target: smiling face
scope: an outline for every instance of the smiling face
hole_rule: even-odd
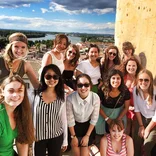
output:
[[[67,60],[71,60],[75,58],[76,54],[76,50],[72,47],[71,48],[70,47],[66,53],[66,56]]]
[[[47,86],[51,88],[56,88],[54,87],[58,84],[59,80],[59,76],[52,70],[51,69],[47,70],[47,71],[44,76],[44,79]]]
[[[67,42],[66,38],[62,38],[60,42],[57,44],[56,43],[56,47],[54,48],[56,48],[58,52],[64,52],[64,51],[67,47]]]
[[[141,89],[141,90],[146,91],[147,91],[150,85],[150,78],[148,74],[147,73],[143,73],[139,75],[138,78],[138,84]]]
[[[130,62],[129,60],[126,66],[126,69],[129,74],[131,74],[135,75],[136,73],[137,67],[137,63],[134,61],[130,60]]]
[[[108,52],[108,56],[109,60],[114,60],[117,55],[117,53],[116,49],[110,49]]]
[[[110,129],[110,132],[111,138],[117,141],[120,141],[123,135],[124,131],[124,129],[119,131],[118,127],[119,126],[115,125]]]
[[[112,87],[112,88],[117,89],[121,84],[121,78],[119,74],[115,74],[117,75],[113,75],[110,79],[110,83]]]
[[[84,99],[88,96],[91,88],[91,86],[89,81],[86,77],[82,77],[78,79],[80,80],[77,81],[77,90],[81,98]]]
[[[2,92],[3,97],[4,95],[4,100],[7,105],[14,108],[14,109],[19,105],[20,105],[23,100],[24,96],[24,84],[23,86],[20,82],[16,81],[12,81],[14,82],[11,82],[5,86],[4,90]]]
[[[96,47],[92,47],[92,49],[91,47],[88,53],[89,59],[93,61],[94,61],[99,57],[99,53],[97,48]]]
[[[12,52],[15,59],[18,59],[19,57],[19,59],[26,56],[27,52],[27,46],[24,42],[16,41],[18,42],[14,42],[12,45]]]

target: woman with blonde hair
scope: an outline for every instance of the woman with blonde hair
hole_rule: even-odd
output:
[[[136,115],[138,123],[137,127],[136,127],[134,143],[135,150],[135,154],[136,156],[140,155],[142,149],[145,153],[148,156],[154,155],[154,152],[152,155],[152,150],[156,150],[156,127],[153,126],[154,122],[156,122],[156,90],[153,84],[153,78],[152,74],[149,70],[145,69],[144,69],[140,71],[137,78],[137,85],[134,89],[133,91],[134,105]]]
[[[6,47],[5,53],[4,53],[3,57],[0,57],[0,67],[4,67],[0,69],[0,83],[7,77],[10,75],[18,74],[19,76],[23,77],[26,73],[31,82],[34,88],[38,88],[39,86],[39,81],[38,81],[34,71],[30,63],[29,62],[24,60],[24,59],[27,55],[28,51],[28,41],[26,36],[22,33],[16,32],[18,33],[13,33],[13,34],[9,36],[9,43]]]

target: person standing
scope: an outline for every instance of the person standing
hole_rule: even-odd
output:
[[[153,126],[153,123],[156,122],[156,90],[153,84],[153,76],[152,74],[149,70],[145,69],[144,69],[140,71],[137,78],[137,84],[133,91],[134,105],[136,115],[138,123],[138,124],[136,127],[134,143],[135,153],[136,156],[140,155],[141,152],[144,151],[144,154],[148,156],[153,156],[156,154],[152,153],[152,149],[156,151],[156,127]]]
[[[30,100],[32,105],[33,115],[34,124],[36,141],[35,141],[33,151],[35,156],[45,156],[46,154],[46,148],[49,156],[57,156],[60,154],[61,150],[64,151],[67,149],[68,142],[67,141],[67,126],[66,107],[64,91],[63,82],[60,70],[57,66],[53,64],[49,64],[43,68],[40,81],[41,83],[41,87],[37,94],[33,96],[30,93],[29,98]]]
[[[100,104],[100,100],[97,94],[91,91],[90,92],[92,84],[91,79],[87,74],[79,74],[81,75],[77,76],[76,81],[77,91],[74,92],[67,96],[67,119],[71,137],[71,145],[73,153],[74,156],[87,156],[89,155],[89,151],[88,146],[92,144],[94,139],[95,139],[95,130],[94,128],[98,119],[99,113]]]
[[[9,36],[9,43],[6,47],[3,57],[0,57],[0,83],[6,78],[10,75],[14,75],[17,74],[22,77],[25,75],[23,74],[27,74],[27,75],[34,88],[37,89],[39,86],[39,82],[31,65],[28,61],[27,61],[23,59],[27,56],[28,50],[28,41],[26,36],[22,33],[16,32],[18,33],[14,33]]]
[[[88,59],[80,62],[76,68],[76,77],[80,74],[84,73],[89,75],[92,81],[93,86],[92,87],[92,92],[93,90],[96,94],[98,91],[99,80],[101,79],[100,66],[99,62],[97,60],[98,56],[99,58],[100,51],[99,47],[95,44],[90,44],[88,51]]]
[[[47,53],[44,54],[42,61],[41,68],[39,70],[39,75],[41,74],[42,70],[44,67],[45,66],[50,64],[54,64],[58,66],[61,72],[62,73],[64,69],[64,64],[63,62],[64,58],[64,54],[65,50],[68,46],[69,45],[68,38],[65,34],[57,34],[59,35],[55,35],[57,36],[55,37],[53,46],[52,50],[47,52]]]
[[[3,156],[14,156],[15,154],[13,147],[14,140],[15,140],[15,144],[17,148],[18,155],[21,156],[28,156],[28,146],[35,140],[34,135],[34,130],[31,113],[31,109],[27,94],[26,86],[23,80],[18,75],[14,75],[7,78],[2,82],[1,87],[0,108],[0,155]]]

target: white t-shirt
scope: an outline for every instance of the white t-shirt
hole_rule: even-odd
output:
[[[140,94],[136,95],[136,87],[134,87],[133,92],[133,96],[134,104],[135,112],[139,112],[146,118],[152,118],[152,121],[156,122],[156,100],[155,98],[156,94],[156,90],[154,87],[154,92],[153,101],[152,105],[149,105],[147,101],[147,99],[143,99],[143,94],[141,91],[141,97]]]
[[[101,78],[100,67],[101,66],[93,67],[89,60],[83,60],[85,61],[81,61],[78,65],[76,69],[83,73],[88,74],[91,78],[93,85],[94,85],[98,84],[98,79],[100,79]]]

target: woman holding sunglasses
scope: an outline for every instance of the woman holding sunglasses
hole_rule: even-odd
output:
[[[92,85],[91,78],[86,74],[80,74],[76,79],[77,91],[74,92],[70,94],[67,98],[67,114],[68,126],[70,131],[71,137],[71,145],[73,153],[74,156],[88,156],[89,154],[88,146],[92,144],[93,141],[95,136],[95,132],[94,128],[98,119],[99,114],[100,100],[97,94],[91,91],[90,92]]]
[[[108,71],[112,69],[117,65],[120,65],[121,61],[120,60],[119,51],[117,47],[117,46],[112,45],[112,46],[107,47],[104,54],[104,58],[102,58],[103,60],[101,63],[101,70],[102,80],[105,81],[108,75]]]
[[[78,63],[78,62],[80,55],[78,47],[74,44],[70,44],[67,49],[65,53],[64,64],[64,70],[62,75],[65,85],[65,90],[66,88],[69,93],[70,91],[75,90],[75,86],[73,77],[74,73],[74,71]]]
[[[90,44],[88,51],[88,59],[80,62],[77,67],[76,70],[76,77],[80,74],[85,73],[89,75],[92,81],[93,86],[92,87],[92,92],[93,90],[96,94],[98,91],[99,78],[100,80],[101,78],[100,68],[99,64],[100,65],[97,60],[98,56],[99,58],[100,51],[99,47],[95,44]]]
[[[137,78],[137,85],[134,89],[133,91],[134,105],[136,115],[138,123],[137,127],[136,128],[134,143],[135,150],[135,154],[136,156],[140,155],[142,148],[144,151],[146,156],[154,156],[154,151],[152,154],[152,150],[155,150],[156,152],[156,125],[154,128],[154,122],[156,122],[156,90],[153,85],[153,78],[152,74],[149,70],[145,69],[144,69],[140,71]]]
[[[34,125],[36,132],[35,131],[36,137],[36,141],[34,145],[34,150],[35,156],[42,156],[46,155],[46,148],[48,151],[48,155],[57,156],[58,156],[61,151],[65,151],[67,147],[67,128],[66,107],[64,94],[64,91],[63,82],[60,70],[59,69],[56,65],[52,64],[51,64],[44,67],[41,74],[41,87],[39,93],[34,97],[31,95],[30,99],[33,105],[33,113]]]

